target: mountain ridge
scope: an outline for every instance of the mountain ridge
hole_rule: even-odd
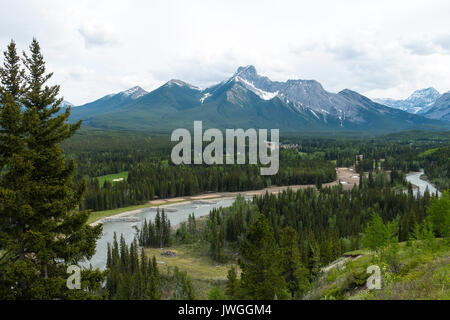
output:
[[[100,127],[122,129],[148,130],[173,129],[179,127],[191,127],[194,120],[203,120],[205,125],[210,127],[277,128],[293,131],[328,130],[384,131],[389,130],[427,128],[431,129],[445,127],[440,121],[431,120],[380,104],[352,90],[345,89],[338,93],[327,92],[317,80],[291,79],[283,82],[271,80],[267,77],[258,75],[255,66],[238,67],[232,76],[210,87],[203,89],[178,79],[172,79],[151,92],[142,92],[134,98],[130,95],[124,96],[124,92],[107,96],[71,110],[77,110],[71,120],[84,119],[87,125]]]

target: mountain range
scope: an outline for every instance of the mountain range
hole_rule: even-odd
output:
[[[422,115],[430,119],[435,119],[447,121],[450,121],[450,91],[443,94],[440,94],[435,88],[428,88],[414,91],[407,99],[401,100],[389,99],[391,98],[383,99],[373,99],[377,102],[388,106],[394,108],[406,111],[415,114]]]
[[[148,92],[137,86],[119,93],[109,95],[84,105],[72,108],[71,121],[82,119],[85,125],[103,128],[135,130],[170,130],[181,127],[191,128],[194,120],[202,120],[204,127],[229,128],[278,128],[283,131],[394,131],[412,129],[448,129],[450,124],[386,106],[376,102],[354,91],[346,89],[338,93],[332,93],[325,90],[320,83],[314,80],[288,80],[284,82],[272,81],[267,77],[259,75],[253,66],[241,67],[229,78],[213,86],[203,89],[180,80],[171,80],[155,90]]]

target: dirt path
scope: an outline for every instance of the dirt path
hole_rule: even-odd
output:
[[[329,265],[328,266],[321,269],[322,272],[325,273],[331,270],[332,269],[343,266],[347,261],[354,260],[358,259],[364,255],[357,255],[359,256],[351,257],[346,257],[340,258]]]

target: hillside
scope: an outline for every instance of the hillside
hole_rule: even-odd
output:
[[[346,253],[340,258],[323,269],[323,273],[316,281],[312,290],[303,298],[310,299],[389,300],[426,300],[431,299],[446,300],[450,299],[450,282],[448,278],[450,271],[450,252],[447,246],[443,245],[444,240],[437,239],[433,249],[426,244],[425,240],[399,243],[399,251],[397,259],[390,264],[382,260],[379,254],[370,251],[360,250]],[[369,275],[366,271],[371,264],[380,266],[382,276],[381,289],[369,290],[365,284]]]
[[[443,120],[450,121],[450,92],[447,92],[442,95],[433,105],[433,106],[428,109],[424,116],[433,119],[439,119]]]

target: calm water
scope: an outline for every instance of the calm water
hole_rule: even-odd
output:
[[[430,193],[435,194],[437,190],[432,184],[428,182],[421,179],[420,180],[420,176],[424,173],[423,169],[418,173],[408,174],[406,177],[407,181],[419,187],[419,191],[421,195],[423,195],[427,187]],[[438,191],[438,192],[439,197],[442,193]],[[414,193],[417,194],[417,190],[414,190]]]
[[[134,226],[140,227],[144,219],[151,220],[153,221],[156,215],[156,211],[155,208],[148,208],[141,212],[126,216],[128,218],[134,218],[139,220],[133,222],[127,221],[108,221],[103,223],[103,232],[101,237],[97,242],[96,254],[92,258],[90,261],[80,264],[88,268],[91,263],[94,269],[96,268],[105,269],[107,256],[107,243],[112,241],[115,232],[119,241],[120,237],[122,233],[128,244],[132,242],[135,236],[135,231]],[[234,198],[230,199],[217,199],[211,200],[215,204],[202,204],[186,203],[168,206],[168,208],[178,210],[175,212],[165,212],[171,223],[172,227],[184,221],[187,221],[189,214],[195,213],[194,214],[196,218],[207,215],[214,208],[231,206],[234,201]]]

